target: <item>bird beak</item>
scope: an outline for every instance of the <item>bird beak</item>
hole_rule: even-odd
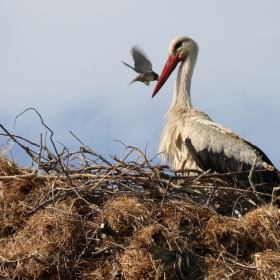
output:
[[[164,67],[162,72],[155,87],[153,92],[152,97],[153,98],[165,83],[169,77],[176,67],[179,62],[183,60],[178,57],[179,56],[169,55],[169,56]]]

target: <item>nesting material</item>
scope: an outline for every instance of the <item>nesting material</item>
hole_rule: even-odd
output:
[[[165,248],[176,255],[176,262],[160,279],[231,279],[280,279],[280,213],[277,207],[249,202],[258,198],[249,190],[247,194],[241,188],[235,190],[233,186],[224,183],[221,175],[198,174],[197,176],[179,176],[167,166],[153,166],[138,149],[130,148],[141,156],[137,161],[118,160],[115,156],[110,162],[87,148],[83,148],[71,155],[65,152],[59,159],[53,155],[49,161],[41,159],[40,167],[35,169],[21,168],[2,154],[0,161],[0,279],[79,279],[83,280],[110,279],[154,279],[161,260],[154,259],[149,251],[151,247]],[[104,218],[119,237],[118,241],[102,240],[100,226]]]

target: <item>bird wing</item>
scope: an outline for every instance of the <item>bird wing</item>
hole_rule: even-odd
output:
[[[189,121],[194,121],[204,125],[209,128],[211,128],[221,133],[227,134],[228,135],[234,138],[239,138],[245,140],[241,136],[230,129],[222,125],[216,123],[209,119],[205,119],[204,117],[197,116],[189,118]]]
[[[209,169],[213,172],[223,173],[245,171],[249,171],[257,158],[256,151],[260,157],[261,156],[256,165],[256,169],[266,169],[271,171],[255,173],[253,179],[255,183],[269,182],[274,183],[278,183],[279,181],[275,168],[263,151],[228,128],[208,120],[201,118],[196,117],[188,119],[185,123],[184,132],[182,134],[183,140],[188,150],[191,154],[193,159],[199,167],[205,171]],[[248,174],[239,175],[241,180],[247,180]],[[264,167],[268,165],[269,168]]]
[[[212,148],[216,151],[219,150],[217,146],[219,143],[220,149],[224,149],[228,147],[227,153],[227,157],[234,156],[233,153],[237,157],[241,156],[242,157],[237,159],[241,160],[243,159],[242,152],[240,154],[236,153],[237,150],[242,148],[244,152],[248,153],[248,148],[255,155],[255,150],[262,156],[262,160],[267,162],[267,163],[272,165],[272,163],[261,149],[256,146],[230,129],[222,125],[212,122],[214,121],[197,118],[190,118],[190,122],[193,120],[203,125],[202,128],[204,131],[199,133],[206,133],[210,138],[207,146]],[[248,160],[248,163],[251,164],[253,163],[255,156],[253,156],[251,160]],[[210,146],[209,145],[210,142]]]
[[[123,61],[122,62],[123,64],[137,72],[139,71],[136,71],[136,69]]]
[[[133,47],[131,51],[132,53],[133,58],[135,62],[134,67],[135,65],[135,71],[139,73],[143,73],[145,72],[152,71],[152,66],[151,62],[150,62],[139,48],[135,47]]]
[[[186,124],[186,128],[183,130],[186,131],[184,138],[186,139],[190,139],[194,148],[197,153],[209,153],[211,152],[217,155],[222,154],[229,158],[234,158],[239,161],[244,161],[249,164],[252,165],[256,157],[254,150],[251,143],[239,136],[239,135],[228,128],[221,125],[215,123],[209,120],[202,119],[198,117],[187,119]]]
[[[222,125],[214,123],[215,122],[209,121],[205,121],[204,123],[210,127],[217,130],[218,131],[234,138],[242,140],[243,143],[248,145],[251,148],[257,151],[262,158],[262,160],[269,164],[273,166],[272,162],[270,160],[261,149],[256,146],[230,129]]]

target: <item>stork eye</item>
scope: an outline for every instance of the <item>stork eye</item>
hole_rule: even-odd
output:
[[[174,47],[175,51],[176,50],[180,47],[182,46],[183,42],[184,41],[181,41],[177,43]]]

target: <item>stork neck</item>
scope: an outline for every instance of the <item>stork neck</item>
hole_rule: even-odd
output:
[[[186,59],[186,60],[182,62],[178,71],[173,98],[173,101],[170,109],[185,110],[189,111],[189,110],[193,108],[191,101],[191,81],[197,57],[197,55],[189,55]]]

